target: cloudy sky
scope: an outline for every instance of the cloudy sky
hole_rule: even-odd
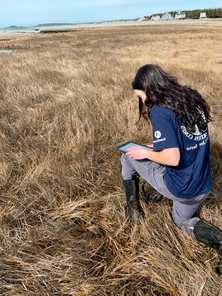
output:
[[[124,19],[131,19],[151,15],[155,13],[159,13],[176,10],[188,10],[210,8],[217,8],[222,7],[222,3],[221,0],[189,0],[185,1],[171,0],[1,0],[0,17],[0,28],[10,26],[32,26],[40,24],[53,23],[70,23],[93,22]]]

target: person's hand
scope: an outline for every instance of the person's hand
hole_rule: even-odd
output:
[[[142,147],[138,146],[131,146],[133,147],[127,148],[127,150],[126,155],[132,158],[133,159],[137,160],[141,160],[147,158],[147,154],[148,150]]]

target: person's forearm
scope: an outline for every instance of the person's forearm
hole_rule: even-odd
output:
[[[158,152],[149,150],[146,151],[146,158],[164,165],[176,166],[179,164],[180,156],[179,148],[175,148],[177,147],[173,148],[165,149],[163,150]]]

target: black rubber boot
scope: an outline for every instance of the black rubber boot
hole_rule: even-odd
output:
[[[220,277],[222,274],[222,231],[221,231],[217,228],[211,224],[203,220],[200,220],[195,224],[193,232],[196,238],[207,246],[208,246],[214,249],[217,253],[219,257],[219,263],[217,268],[216,271]]]
[[[126,209],[126,215],[130,222],[134,224],[139,224],[141,215],[144,216],[144,213],[141,206],[139,199],[139,178],[134,178],[136,179],[127,180],[123,180],[123,183],[125,190],[127,204]]]

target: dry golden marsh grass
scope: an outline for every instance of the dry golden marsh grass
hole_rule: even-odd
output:
[[[222,222],[221,174],[222,162],[222,87],[222,22],[212,22],[207,24],[177,24],[78,29],[68,32],[8,37],[1,38],[0,49],[18,49],[15,53],[0,54],[0,180],[1,184],[0,215],[0,267],[0,295],[44,296],[48,295],[101,296],[106,295],[119,296],[144,295],[211,296],[222,295],[221,280],[214,271],[218,260],[215,252],[180,231],[171,220],[171,201],[164,198],[159,204],[149,203],[141,196],[146,218],[139,226],[132,227],[125,220],[124,211],[125,199],[121,177],[120,154],[115,150],[115,146],[128,140],[151,143],[151,126],[144,121],[134,125],[138,118],[137,100],[131,89],[131,82],[138,68],[147,63],[156,63],[176,76],[180,82],[198,90],[208,101],[212,109],[213,122],[209,124],[211,141],[211,161],[213,181],[213,191],[198,211],[201,217],[221,228]]]

